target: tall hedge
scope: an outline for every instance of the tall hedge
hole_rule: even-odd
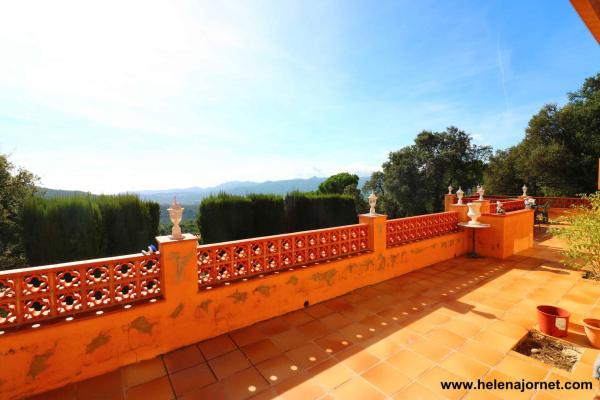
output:
[[[288,232],[301,231],[315,229],[315,218],[311,217],[313,207],[307,193],[296,191],[287,194],[284,201],[285,207],[287,230]]]
[[[250,200],[252,205],[253,227],[252,237],[264,236],[280,234],[286,232],[286,217],[283,197],[279,195],[267,194],[250,194],[247,196]]]
[[[140,201],[138,197],[133,195],[99,196],[79,195],[46,199],[38,197],[33,198],[26,202],[23,209],[23,225],[27,258],[30,265],[39,265],[126,254],[136,252],[147,247],[158,233],[159,205],[154,202]]]
[[[286,195],[285,200],[285,207],[287,219],[287,226],[288,232],[317,229],[343,225],[353,224],[357,222],[357,217],[355,207],[355,201],[353,197],[348,195],[292,192]]]
[[[202,236],[203,243],[213,243],[299,231],[323,228],[357,223],[354,197],[346,195],[292,192],[286,195],[285,199],[276,195],[253,194],[246,196],[236,196],[223,193],[205,198],[200,204],[198,222]]]
[[[249,238],[253,236],[253,227],[254,221],[252,211],[252,202],[248,197],[232,195],[224,193],[209,196],[203,199],[199,206],[199,214],[197,220],[198,225],[201,229],[202,243],[211,243]]]
[[[102,220],[99,206],[88,196],[81,196],[77,197],[61,197],[46,199],[35,197],[25,202],[22,216],[25,248],[29,265],[41,265],[101,257],[103,253],[103,231]]]
[[[103,243],[106,256],[120,255],[139,251],[146,248],[149,244],[153,242],[158,233],[158,224],[160,216],[160,207],[158,203],[142,201],[135,195],[118,195],[116,196],[100,196],[96,199],[101,211],[103,226]]]

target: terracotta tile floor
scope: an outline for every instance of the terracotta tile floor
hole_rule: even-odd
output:
[[[241,329],[86,381],[76,383],[36,397],[46,399],[224,399],[377,399],[592,399],[594,391],[442,391],[439,384],[441,380],[549,380],[573,381],[590,379],[592,365],[599,351],[589,346],[581,328],[581,319],[592,314],[600,314],[600,284],[580,279],[581,274],[559,265],[561,243],[542,231],[532,248],[506,260],[460,258],[437,264],[379,284],[359,289],[344,296]],[[548,303],[566,307],[572,312],[571,331],[567,340],[585,349],[582,359],[571,372],[563,371],[514,353],[511,348],[536,322],[535,306],[541,303]]]

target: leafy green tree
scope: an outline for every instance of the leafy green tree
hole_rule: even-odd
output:
[[[363,213],[368,210],[368,204],[363,194],[358,187],[359,178],[358,175],[345,172],[343,172],[331,176],[319,185],[317,192],[323,194],[341,194],[353,197],[354,198],[355,204],[355,209],[357,214]]]
[[[383,196],[385,192],[384,183],[384,173],[380,171],[376,171],[371,174],[370,179],[366,181],[363,186],[362,190],[365,196],[368,196],[373,191],[378,197]]]
[[[17,268],[25,265],[26,261],[21,224],[21,212],[25,201],[33,196],[36,191],[36,185],[38,178],[31,173],[24,169],[15,167],[8,159],[6,155],[0,154],[0,270],[5,269]]]
[[[498,152],[491,160],[485,179],[488,188],[497,194],[513,194],[524,182],[528,186],[530,194],[550,196],[572,196],[581,193],[590,193],[595,190],[598,175],[597,164],[600,153],[600,73],[593,77],[587,78],[579,90],[568,94],[568,103],[562,107],[552,104],[545,105],[529,122],[524,140],[516,146],[504,152]]]
[[[377,196],[376,211],[378,213],[384,213],[386,209],[385,205],[387,200],[386,197],[384,184],[384,180],[385,174],[381,171],[376,171],[371,174],[371,178],[364,183],[362,190],[362,194],[363,198],[367,199],[369,195],[373,192]]]
[[[521,193],[520,189],[524,183],[530,181],[520,173],[519,163],[521,162],[522,152],[520,146],[514,146],[504,150],[497,150],[495,154],[491,156],[486,170],[484,174],[484,179],[486,191],[491,194],[506,195],[516,195]]]
[[[318,190],[319,193],[328,194],[344,194],[344,190],[349,186],[356,188],[358,186],[359,178],[356,174],[350,174],[346,172],[342,172],[331,176],[319,185]]]
[[[472,187],[483,180],[483,173],[488,159],[491,155],[491,148],[487,146],[481,146],[473,144],[471,136],[455,127],[449,127],[443,132],[423,131],[417,136],[413,145],[404,147],[398,151],[389,153],[389,159],[383,165],[383,190],[385,194],[384,211],[391,217],[416,215],[441,211],[443,207],[443,196],[449,184],[457,188],[460,184],[464,188]]]

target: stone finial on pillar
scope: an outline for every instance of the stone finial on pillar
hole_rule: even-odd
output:
[[[523,194],[522,195],[523,197],[527,197],[527,191],[528,189],[526,185],[524,184],[522,187]]]
[[[479,199],[477,200],[483,201],[484,199],[483,195],[484,197],[485,189],[483,187],[483,186],[478,185],[477,188],[477,192],[479,195]]]
[[[452,193],[453,188],[451,184],[448,186],[448,194],[451,195]]]
[[[184,208],[182,208],[180,204],[178,204],[175,196],[171,205],[168,209],[170,219],[173,224],[172,231],[170,238],[176,240],[180,240],[184,238],[181,231],[180,225],[179,225],[181,221]]]
[[[462,205],[462,199],[464,195],[464,191],[462,189],[460,185],[459,188],[456,193],[458,200],[457,204]]]
[[[370,207],[369,215],[375,215],[376,213],[375,208],[377,201],[377,197],[374,192],[373,190],[372,193],[368,196],[368,200]]]

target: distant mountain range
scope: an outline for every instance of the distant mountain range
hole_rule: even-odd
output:
[[[221,192],[226,192],[231,194],[242,195],[253,193],[264,193],[285,195],[287,193],[295,190],[304,191],[312,191],[317,189],[320,183],[327,179],[326,177],[312,177],[305,179],[295,179],[272,181],[259,182],[245,181],[233,181],[220,184],[216,186],[204,188],[199,187],[195,187],[176,189],[152,190],[134,191],[130,193],[139,194],[141,199],[155,201],[161,204],[169,204],[175,195],[179,203],[191,205],[197,205],[204,197]],[[89,194],[86,192],[40,188],[44,193],[45,197],[67,196],[78,194]],[[359,181],[359,188],[363,186],[368,177],[361,177]]]

